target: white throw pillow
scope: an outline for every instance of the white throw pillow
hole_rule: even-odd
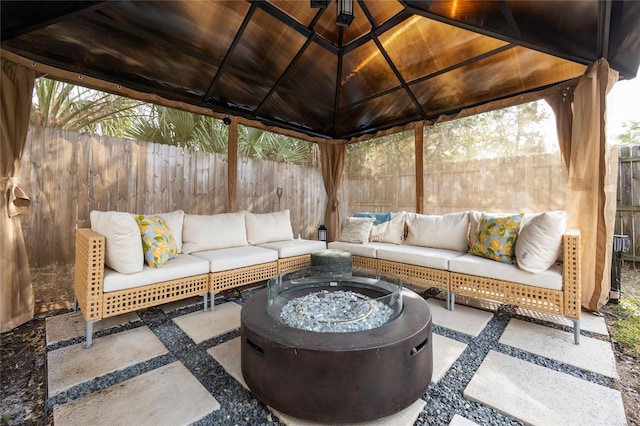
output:
[[[554,212],[545,212],[531,217],[521,228],[516,240],[515,253],[518,265],[522,269],[534,273],[544,272],[555,263],[561,252],[563,234],[566,232],[566,214],[563,210]]]
[[[209,215],[194,215],[186,214],[184,219],[183,234],[183,253],[188,253],[225,248],[248,246],[244,214],[243,212]]]
[[[340,234],[339,241],[363,244],[369,243],[369,234],[375,220],[374,218],[347,217],[342,226]]]
[[[254,245],[272,242],[291,240],[293,239],[293,233],[290,218],[290,211],[288,209],[278,212],[262,214],[256,214],[245,212],[245,218],[247,234],[247,239],[250,245]]]
[[[123,274],[133,274],[142,271],[144,260],[140,230],[133,216],[129,213],[112,211],[102,212],[93,210],[90,214],[91,230],[105,236],[105,264],[110,268]]]
[[[407,238],[404,244],[411,245],[452,250],[464,252],[468,250],[469,212],[461,212],[443,215],[433,215],[409,214],[406,219],[408,230]]]
[[[390,229],[388,233],[385,233],[382,237],[378,238],[371,237],[370,240],[371,241],[395,244],[401,244],[404,237],[404,233],[405,219],[406,212],[403,212],[396,213],[392,213],[392,217],[390,225]]]

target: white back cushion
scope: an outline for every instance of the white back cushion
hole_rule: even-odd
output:
[[[553,212],[545,212],[537,215],[533,215],[521,228],[516,240],[515,253],[518,265],[522,269],[534,273],[544,272],[555,263],[561,252],[563,235],[566,231],[566,212],[562,211],[555,211]]]
[[[468,241],[469,219],[468,212],[461,212],[443,215],[425,215],[413,213],[408,214],[406,220],[408,231],[407,239],[405,240],[405,244],[419,246],[436,248],[459,251],[468,251]]]
[[[246,246],[248,245],[245,225],[244,212],[238,212],[236,213],[230,213],[211,215],[196,215],[186,214],[184,218],[183,235],[183,253],[191,253],[201,251],[225,248]]]
[[[250,244],[254,245],[280,241],[293,240],[293,233],[290,218],[290,211],[288,209],[278,212],[262,214],[257,214],[245,212],[245,220],[247,232],[247,239]]]
[[[159,213],[155,215],[160,217],[166,221],[170,231],[176,243],[178,250],[178,252],[182,252],[183,239],[182,239],[184,219],[185,214],[183,210],[176,210],[176,211],[165,213]]]
[[[133,274],[142,271],[144,262],[140,230],[133,216],[129,213],[110,211],[106,212],[94,211],[90,211],[91,230],[105,236],[106,241],[105,254],[105,264],[110,268],[123,274]]]

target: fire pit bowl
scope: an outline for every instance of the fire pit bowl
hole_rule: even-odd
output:
[[[297,418],[326,423],[348,423],[368,421],[388,416],[404,409],[420,398],[430,384],[432,373],[432,331],[431,314],[427,303],[415,293],[402,287],[399,280],[382,280],[354,272],[348,275],[315,275],[311,271],[272,278],[267,288],[256,293],[243,304],[241,315],[241,363],[244,380],[257,398],[277,410]],[[310,315],[322,332],[299,328],[284,323],[283,312],[291,301],[294,308],[289,307],[294,317]],[[335,318],[317,314],[314,304],[318,298],[344,314]],[[367,325],[364,330],[352,325],[370,319],[379,310],[389,317],[380,325]],[[354,299],[355,307],[345,307],[341,292]],[[342,331],[325,331],[336,325]]]

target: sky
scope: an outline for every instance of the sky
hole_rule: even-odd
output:
[[[610,92],[607,97],[607,112],[606,127],[607,145],[618,145],[617,136],[621,134],[625,133],[623,126],[624,122],[633,121],[640,122],[640,69],[636,78],[629,80],[621,80],[616,83]],[[545,134],[545,142],[549,148],[550,152],[557,150],[557,136],[555,124],[555,117],[551,109],[546,102],[540,102],[548,112],[548,119],[541,123],[543,133]]]
[[[616,83],[607,97],[607,127],[606,132],[609,140],[624,132],[622,124],[627,121],[640,121],[640,70],[637,77],[631,80],[621,80]]]

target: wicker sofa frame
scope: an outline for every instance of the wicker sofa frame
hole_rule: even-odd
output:
[[[383,276],[394,276],[412,284],[424,287],[441,289],[447,293],[447,309],[454,310],[456,294],[479,298],[512,305],[532,310],[563,316],[571,320],[574,326],[574,342],[579,345],[580,333],[581,295],[580,232],[576,230],[567,230],[563,236],[563,290],[554,290],[511,282],[396,262],[360,256],[352,256],[354,266],[372,271]]]
[[[86,336],[85,347],[91,347],[93,337],[93,325],[99,320],[195,296],[204,296],[204,311],[208,309],[209,295],[213,309],[214,293],[266,280],[280,273],[294,272],[310,266],[310,254],[298,256],[226,271],[196,275],[174,280],[112,292],[104,292],[105,244],[105,237],[86,227],[76,231],[76,247],[74,289],[76,300],[76,309],[79,308],[86,323]]]

